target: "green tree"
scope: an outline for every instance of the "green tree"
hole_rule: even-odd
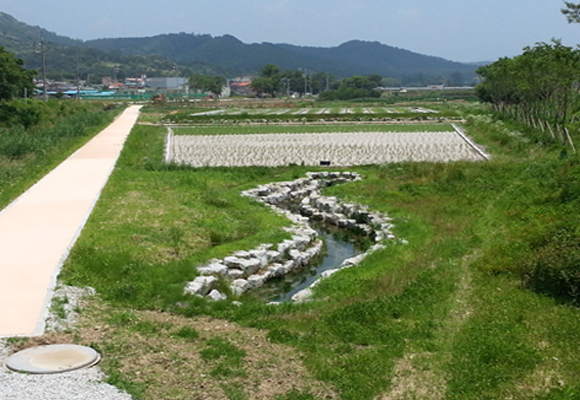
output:
[[[368,78],[363,76],[353,76],[348,78],[344,78],[341,83],[341,87],[345,87],[366,90],[371,90],[378,86],[376,83]]]
[[[329,73],[322,72],[318,72],[311,75],[311,84],[313,93],[320,93],[326,90],[331,90],[335,86],[336,80],[335,76]]]
[[[533,47],[524,48],[524,53],[512,59],[503,58],[492,64],[479,68],[477,72],[485,79],[476,87],[477,93],[482,100],[491,103],[497,111],[549,132],[554,140],[558,136],[565,144],[571,139],[566,127],[575,121],[575,114],[579,112],[578,97],[578,89],[580,85],[580,51],[563,45],[558,40],[550,44],[540,42]]]
[[[303,72],[299,70],[288,70],[283,73],[283,77],[289,86],[291,93],[304,93],[304,79]]]
[[[260,93],[261,97],[262,96],[267,93],[269,94],[273,94],[274,90],[274,86],[272,80],[268,78],[264,77],[257,77],[252,80],[250,87]]]
[[[189,77],[189,86],[193,89],[197,89],[203,91],[210,92],[220,96],[225,81],[223,77],[215,75],[207,75],[197,74]]]
[[[266,64],[260,71],[260,76],[268,78],[275,79],[281,78],[280,75],[280,68],[274,64],[269,63],[271,64]]]
[[[580,4],[576,4],[571,2],[564,2],[566,7],[560,10],[566,17],[568,22],[571,23],[580,23]]]
[[[35,75],[35,71],[27,70],[23,68],[23,62],[21,59],[15,58],[13,54],[5,51],[3,47],[0,47],[0,101],[4,101],[19,97],[23,97],[25,87],[31,95],[35,87],[33,81],[33,76]]]
[[[379,74],[374,73],[372,74],[366,75],[367,80],[368,79],[376,85],[373,87],[377,87],[381,86],[382,81],[383,77]]]
[[[387,87],[399,87],[403,86],[401,80],[393,77],[386,77],[382,79],[381,84],[382,86]]]
[[[253,89],[258,91],[262,94],[267,93],[274,97],[276,92],[280,89],[281,85],[282,77],[283,77],[280,73],[280,68],[273,64],[266,64],[260,71],[259,77],[255,78],[250,85]]]

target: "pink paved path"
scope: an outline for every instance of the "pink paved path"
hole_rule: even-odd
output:
[[[47,175],[0,213],[0,336],[33,335],[42,334],[46,315],[59,270],[84,225],[113,169],[127,137],[139,114],[139,106],[131,106],[113,123]]]

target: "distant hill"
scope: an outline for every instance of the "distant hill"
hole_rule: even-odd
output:
[[[231,71],[239,74],[258,71],[265,63],[273,63],[284,69],[306,68],[311,71],[330,72],[340,77],[364,74],[377,73],[383,76],[398,77],[410,77],[414,75],[435,76],[446,76],[459,72],[469,81],[475,77],[474,66],[451,61],[436,57],[423,55],[376,42],[369,42],[354,40],[332,48],[314,47],[303,47],[286,44],[263,43],[259,44],[245,44],[234,37],[230,35],[216,37],[183,33],[140,38],[103,39],[87,41],[84,45],[103,50],[118,50],[131,54],[158,54],[181,63],[202,62],[216,66],[225,71]]]
[[[120,79],[126,76],[137,76],[145,72],[150,76],[168,76],[178,74],[188,75],[195,73],[204,73],[208,74],[217,73],[211,66],[195,63],[185,66],[158,55],[139,56],[130,54],[125,54],[119,50],[105,51],[91,48],[86,46],[82,40],[77,40],[62,36],[39,27],[34,27],[19,21],[7,14],[0,12],[0,45],[24,60],[26,68],[41,70],[41,57],[38,52],[40,48],[39,44],[42,37],[46,44],[46,65],[49,78],[56,79],[75,79],[78,75],[84,80],[88,75],[92,75],[92,83],[100,82],[100,77],[117,75]]]
[[[17,20],[8,14],[0,12],[0,46],[5,47],[9,52],[18,53],[33,50],[35,43],[39,43],[42,37],[46,41],[58,46],[83,46],[82,40],[77,40],[62,36],[37,26],[31,26]]]
[[[4,13],[0,13],[0,45],[15,53],[26,61],[27,68],[39,68],[39,57],[34,52],[34,43],[39,41],[42,36],[50,45],[49,71],[58,71],[62,75],[75,75],[80,68],[87,74],[112,74],[112,69],[117,65],[122,64],[121,75],[145,73],[152,75],[168,75],[175,69],[181,74],[198,73],[220,74],[230,77],[257,73],[266,63],[276,64],[283,70],[294,70],[304,68],[311,72],[328,72],[340,78],[349,76],[376,73],[386,77],[394,77],[406,84],[418,84],[437,83],[448,77],[468,83],[474,82],[477,66],[459,63],[436,57],[423,55],[377,42],[353,40],[331,48],[266,43],[245,44],[233,36],[227,35],[214,37],[210,35],[185,33],[157,35],[152,37],[103,39],[84,41],[69,38],[23,23]]]

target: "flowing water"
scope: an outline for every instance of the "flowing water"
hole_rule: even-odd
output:
[[[308,287],[325,271],[337,268],[341,265],[344,260],[351,258],[366,251],[370,245],[369,241],[340,229],[319,224],[310,226],[318,232],[319,237],[325,241],[325,250],[319,258],[319,262],[316,262],[283,277],[269,281],[263,286],[253,291],[257,296],[275,302],[290,301],[293,295]]]

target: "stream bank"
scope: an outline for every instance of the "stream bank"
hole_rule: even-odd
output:
[[[371,212],[365,206],[342,202],[336,198],[321,196],[321,190],[329,186],[361,180],[361,176],[354,172],[319,172],[307,174],[307,177],[288,182],[279,182],[260,186],[254,189],[243,192],[244,196],[250,197],[265,204],[277,213],[284,215],[294,223],[291,227],[285,228],[292,236],[276,246],[272,244],[263,244],[249,251],[239,251],[222,260],[214,259],[198,268],[200,276],[186,285],[185,292],[194,295],[208,296],[217,301],[226,297],[216,290],[218,280],[216,276],[222,276],[229,282],[233,294],[240,295],[250,290],[262,287],[266,282],[283,277],[308,266],[321,254],[323,243],[317,231],[310,226],[311,222],[320,223],[341,229],[365,238],[372,244],[365,252],[343,260],[339,265],[334,261],[311,280],[307,279],[309,286],[293,294],[292,301],[299,302],[307,301],[312,294],[310,287],[341,269],[355,266],[369,254],[385,247],[382,241],[396,239],[391,230],[393,226],[389,217],[377,212]],[[291,203],[296,204],[294,212],[286,208]],[[293,290],[305,282],[300,282]]]

